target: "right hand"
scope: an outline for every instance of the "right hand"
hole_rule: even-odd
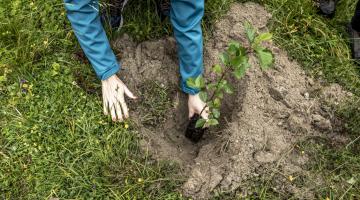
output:
[[[113,75],[107,79],[102,81],[102,88],[103,104],[104,114],[109,116],[109,112],[113,121],[118,121],[122,122],[125,119],[129,117],[129,114],[127,105],[125,101],[124,94],[127,96],[132,99],[138,98],[133,95],[133,94],[127,87],[117,76],[118,75]]]
[[[200,116],[204,119],[208,120],[209,116],[209,108],[206,104],[206,103],[202,101],[199,95],[200,94],[195,94],[197,95],[189,95],[188,101],[189,115],[189,119],[193,117],[196,114],[202,115]]]

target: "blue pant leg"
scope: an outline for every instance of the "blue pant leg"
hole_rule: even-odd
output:
[[[67,9],[67,16],[71,23],[75,34],[83,50],[93,67],[97,75],[101,80],[105,80],[111,76],[119,71],[120,67],[115,55],[112,50],[106,34],[101,23],[99,15],[99,4],[98,0],[64,0],[66,11]]]
[[[175,38],[177,42],[179,59],[180,70],[181,78],[181,87],[184,92],[190,94],[195,94],[199,92],[197,89],[191,88],[186,85],[186,80],[190,77],[195,78],[203,73],[203,40],[201,24],[202,18],[204,14],[204,0],[171,0],[171,9],[170,16],[171,22],[173,26]]]

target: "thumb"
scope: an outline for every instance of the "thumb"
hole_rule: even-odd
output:
[[[201,116],[203,119],[208,120],[209,119],[209,115],[208,112],[204,111]]]
[[[201,117],[206,120],[208,120],[209,116],[209,107],[206,107],[201,114]]]
[[[124,87],[124,91],[126,95],[127,96],[132,99],[137,99],[137,98],[125,85]]]

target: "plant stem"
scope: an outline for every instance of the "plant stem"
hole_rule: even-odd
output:
[[[218,90],[218,88],[221,82],[225,77],[228,71],[229,68],[226,64],[225,69],[221,76],[219,81],[218,81],[214,91],[211,97],[208,101],[209,102],[211,102],[215,96],[215,95]],[[202,114],[208,106],[207,103],[200,113],[200,117]]]

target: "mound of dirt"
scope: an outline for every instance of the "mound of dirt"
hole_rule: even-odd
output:
[[[274,69],[263,72],[253,58],[250,59],[253,66],[245,78],[240,81],[234,81],[236,88],[235,95],[227,96],[222,109],[222,119],[220,127],[209,131],[200,143],[194,144],[185,138],[184,134],[188,120],[187,112],[187,98],[178,88],[179,78],[176,49],[176,44],[173,38],[167,38],[155,41],[149,41],[137,44],[126,35],[116,40],[114,46],[124,53],[121,56],[123,67],[121,76],[130,87],[139,93],[149,81],[154,82],[170,91],[175,91],[164,99],[156,99],[156,94],[153,101],[170,101],[170,105],[165,114],[163,122],[150,126],[141,123],[141,116],[148,111],[137,104],[128,106],[135,108],[132,115],[137,124],[142,137],[142,147],[156,159],[161,160],[172,160],[178,162],[184,170],[184,174],[187,180],[182,187],[184,194],[195,199],[208,199],[216,190],[225,191],[231,191],[241,188],[244,192],[244,183],[253,178],[266,174],[268,170],[276,167],[284,176],[279,182],[286,182],[288,176],[304,171],[303,167],[308,159],[306,154],[297,151],[293,151],[295,143],[305,137],[329,134],[339,130],[338,125],[334,125],[333,115],[328,114],[320,100],[322,95],[314,95],[314,80],[308,77],[299,65],[295,62],[290,60],[286,52],[273,45],[269,45],[276,57]],[[233,40],[246,43],[243,22],[248,21],[261,31],[266,31],[266,25],[271,16],[262,6],[254,3],[233,4],[229,12],[216,25],[212,38],[205,42],[205,65],[208,69],[214,64],[219,63],[218,55],[226,48],[229,41]],[[303,192],[309,190],[289,185],[285,190],[301,198],[311,198],[311,193]]]

